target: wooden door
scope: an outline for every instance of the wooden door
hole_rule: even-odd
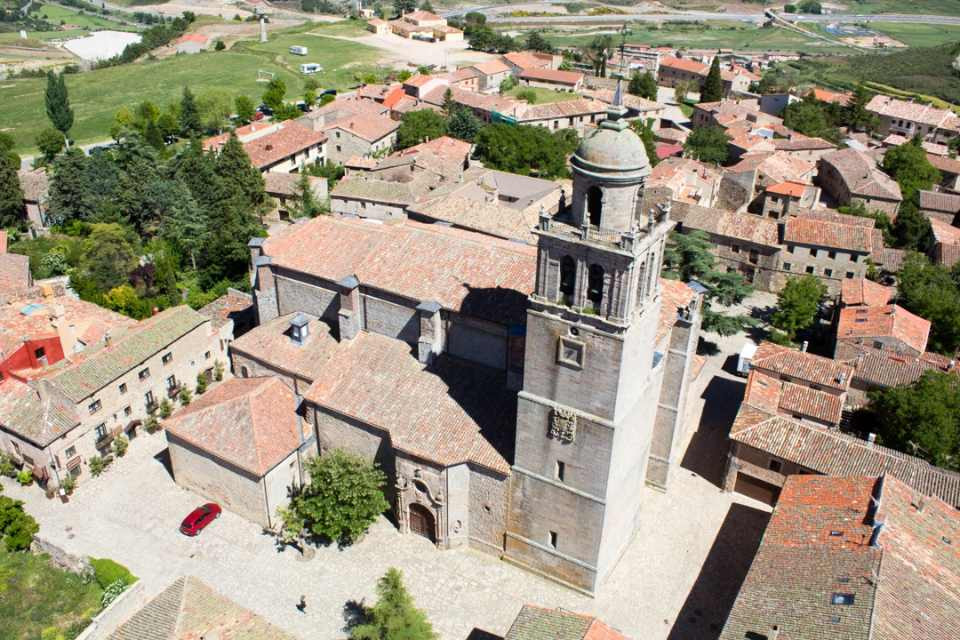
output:
[[[435,531],[435,520],[433,515],[428,508],[419,504],[411,504],[409,508],[409,523],[411,532],[424,537],[434,543],[436,542]]]

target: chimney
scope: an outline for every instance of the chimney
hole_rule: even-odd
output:
[[[109,330],[108,330],[104,332],[103,340],[105,347],[110,347],[112,338]]]
[[[808,341],[804,340],[801,345],[800,350],[802,352],[806,353],[809,345]]]
[[[876,440],[876,433],[870,432],[867,436],[867,442],[869,446],[873,446],[875,444]]]
[[[297,313],[290,322],[290,337],[293,342],[299,346],[303,346],[309,338],[309,319],[304,313]]]
[[[352,340],[358,334],[361,328],[359,280],[354,274],[342,279],[337,283],[341,290],[339,295],[340,307],[338,312],[339,328],[339,337],[340,341]]]
[[[444,343],[443,326],[441,315],[441,306],[437,301],[427,300],[416,307],[420,317],[420,336],[418,342],[418,359],[421,363],[428,364],[433,360],[435,356],[442,352]]]

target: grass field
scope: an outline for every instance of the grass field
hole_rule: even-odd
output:
[[[344,88],[357,84],[355,75],[375,71],[374,62],[379,55],[375,49],[351,42],[302,33],[274,34],[268,43],[245,41],[237,43],[231,50],[178,56],[139,64],[119,66],[67,76],[67,86],[76,117],[71,137],[81,143],[107,139],[114,114],[123,106],[131,107],[146,99],[162,106],[179,99],[184,85],[197,94],[215,90],[237,95],[244,94],[259,102],[266,85],[256,82],[258,69],[273,72],[286,83],[288,99],[302,94],[306,76],[299,73],[298,64],[305,62],[316,62],[324,66],[325,72],[312,76],[325,88]],[[0,130],[10,133],[16,141],[18,150],[26,152],[32,149],[37,133],[49,125],[44,115],[43,96],[45,81],[37,79],[8,80],[0,85]],[[309,47],[310,55],[303,57],[289,54],[288,47],[295,44]]]
[[[53,567],[44,556],[39,556],[28,553],[10,553],[0,547],[0,619],[2,628],[0,635],[4,640],[33,640],[41,638],[75,637],[76,632],[84,628],[91,617],[99,612],[102,591],[95,580],[85,584],[79,576]]]
[[[796,51],[808,53],[833,53],[850,52],[847,48],[828,44],[785,29],[773,28],[759,28],[735,22],[711,22],[707,24],[666,24],[661,28],[645,23],[633,23],[626,42],[656,46],[683,46],[701,48],[733,48],[743,50],[768,51]],[[581,46],[589,44],[594,38],[595,34],[572,35],[559,31],[552,31],[544,34],[554,45]]]
[[[889,36],[912,47],[928,47],[951,42],[960,42],[960,26],[952,25],[934,25],[876,22],[869,23],[869,28]]]
[[[960,3],[955,0],[835,0],[835,4],[845,5],[846,9],[837,11],[842,13],[871,14],[885,13],[918,14],[960,15]],[[731,12],[739,9],[735,0],[662,0],[662,4],[674,8],[686,10],[700,10],[709,11],[716,10],[722,6]],[[756,9],[758,5],[757,1],[749,2],[744,1],[740,3],[743,9]],[[781,6],[786,3],[763,3]]]
[[[132,27],[122,24],[107,17],[86,12],[81,14],[79,10],[59,5],[43,5],[43,7],[34,14],[52,23],[57,24],[67,23],[90,29],[134,30]]]
[[[529,92],[533,91],[536,97],[534,104],[545,104],[571,100],[579,97],[577,94],[569,92],[563,92],[537,87],[528,87],[519,85],[507,92],[507,95],[516,97],[520,93]]]

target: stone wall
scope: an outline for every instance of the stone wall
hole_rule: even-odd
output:
[[[331,200],[330,208],[333,213],[341,215],[355,215],[360,217],[381,220],[403,220],[406,216],[406,209],[405,205],[363,199],[352,197],[342,197],[334,195]]]
[[[75,555],[68,552],[61,547],[50,541],[38,535],[34,535],[30,548],[31,552],[38,554],[48,554],[51,564],[66,571],[80,575],[92,575],[93,571],[88,557]]]
[[[469,533],[470,545],[478,550],[499,555],[503,551],[506,526],[509,479],[484,469],[474,467],[470,469],[469,498],[470,528]]]
[[[140,610],[149,601],[143,581],[139,580],[132,585],[126,588],[111,604],[92,619],[90,624],[81,634],[77,636],[75,640],[105,640],[124,623]]]

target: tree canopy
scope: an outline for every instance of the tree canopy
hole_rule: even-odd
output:
[[[74,114],[70,105],[67,88],[63,72],[56,74],[51,71],[47,75],[47,82],[45,94],[45,105],[47,115],[54,127],[67,138],[74,121]]]
[[[685,155],[704,162],[721,164],[727,162],[729,153],[728,144],[731,139],[723,128],[716,126],[708,126],[694,129],[688,137],[684,146]]]
[[[628,84],[628,93],[650,100],[657,100],[657,83],[651,72],[647,71],[642,73],[637,69],[632,75]]]
[[[882,165],[883,169],[895,179],[900,187],[904,200],[909,200],[920,190],[927,190],[940,181],[940,173],[929,161],[919,138],[915,138],[907,143],[887,150],[884,156]]]
[[[640,138],[644,145],[651,167],[655,166],[659,163],[659,159],[656,153],[656,144],[655,135],[651,124],[638,119],[631,122],[631,126]]]
[[[23,206],[23,195],[18,174],[19,166],[14,165],[13,159],[7,154],[0,153],[0,228],[19,226],[22,222]]]
[[[575,144],[563,130],[553,133],[545,128],[533,126],[514,126],[499,123],[486,126],[476,135],[476,155],[488,166],[504,171],[526,175],[534,175],[544,178],[554,178],[567,175],[566,158],[575,148]]]
[[[820,304],[826,292],[826,286],[815,276],[806,275],[789,279],[785,286],[778,295],[776,308],[771,318],[771,324],[777,329],[783,332],[788,340],[792,341],[796,339],[798,333],[811,327],[816,320]]]
[[[701,90],[701,102],[715,102],[720,101],[723,97],[723,89],[721,73],[719,61],[719,56],[715,56]]]
[[[441,114],[429,109],[423,109],[405,113],[397,132],[395,148],[404,149],[442,136],[447,133],[447,121]]]
[[[927,349],[946,354],[954,354],[960,346],[960,290],[957,285],[960,275],[960,270],[955,269],[953,273],[940,266],[931,264],[924,255],[912,253],[907,256],[898,275],[898,302],[908,310],[930,321],[932,325]]]
[[[809,96],[803,100],[790,104],[785,109],[783,113],[784,125],[804,135],[823,138],[835,142],[839,141],[840,135],[827,113],[823,103]]]
[[[384,576],[378,581],[377,590],[378,599],[375,605],[361,612],[360,617],[350,625],[350,640],[435,640],[437,636],[423,611],[417,608],[402,582],[402,574],[397,568],[390,568]]]
[[[0,535],[8,552],[25,551],[29,549],[35,535],[39,530],[39,526],[33,517],[24,510],[22,501],[13,499],[6,496],[0,495]]]

